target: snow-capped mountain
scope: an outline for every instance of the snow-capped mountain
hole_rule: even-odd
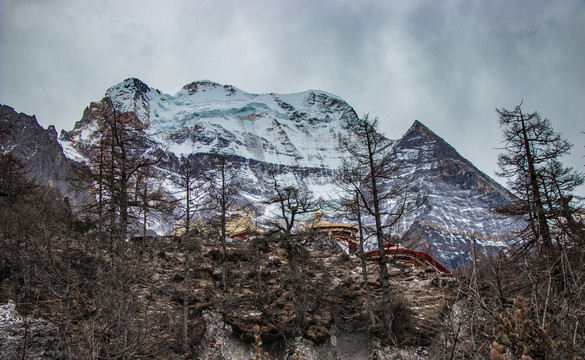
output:
[[[229,85],[222,85],[209,81],[192,82],[173,95],[166,94],[148,86],[137,79],[128,79],[106,90],[106,95],[120,112],[134,114],[136,134],[145,135],[155,143],[158,151],[166,154],[165,161],[159,166],[170,172],[175,170],[176,159],[183,154],[199,157],[227,154],[242,180],[242,203],[251,203],[262,216],[269,216],[271,210],[261,205],[270,192],[267,171],[277,169],[281,182],[290,184],[303,183],[318,197],[331,199],[337,196],[338,190],[333,183],[334,172],[346,155],[342,150],[340,139],[348,133],[344,127],[348,120],[358,118],[353,108],[342,99],[321,91],[308,91],[296,94],[251,94]],[[515,219],[498,217],[490,209],[506,202],[509,196],[507,191],[461,156],[448,144],[417,120],[403,137],[393,143],[396,161],[400,161],[403,174],[412,180],[410,193],[424,198],[426,202],[403,220],[398,231],[411,239],[418,238],[418,246],[434,255],[450,268],[470,257],[470,250],[474,241],[479,252],[503,246],[511,231],[516,228]],[[100,103],[91,103],[71,132],[62,132],[60,140],[68,157],[80,160],[87,156],[87,145],[99,139]],[[158,223],[157,231],[168,231],[170,224]]]
[[[347,118],[356,117],[354,110],[343,100],[321,91],[307,91],[302,93],[286,95],[270,94],[251,94],[227,85],[223,86],[209,81],[194,82],[185,86],[175,95],[164,94],[148,86],[137,79],[129,79],[106,90],[106,96],[111,98],[117,110],[124,112],[134,112],[141,122],[143,131],[175,155],[201,153],[221,153],[240,156],[252,160],[289,166],[334,169],[340,164],[339,136],[344,133],[341,126]],[[71,140],[73,146],[80,141],[84,141],[91,132],[95,130],[90,107],[83,118],[66,137]]]
[[[416,121],[401,139],[396,142],[394,146],[397,161],[401,161],[404,165],[401,171],[403,177],[413,179],[409,191],[425,201],[413,213],[406,216],[401,224],[406,240],[415,241],[423,238],[426,245],[420,245],[451,268],[470,258],[475,244],[478,255],[507,246],[506,242],[513,236],[512,232],[519,227],[519,219],[495,214],[492,209],[506,203],[510,196],[509,192],[463,157],[450,145],[420,122]]]

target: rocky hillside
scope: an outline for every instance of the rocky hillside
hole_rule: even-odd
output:
[[[299,349],[303,359],[365,359],[377,352],[399,353],[423,351],[425,346],[434,341],[446,313],[455,296],[455,281],[451,275],[389,265],[389,276],[392,283],[393,309],[395,317],[392,337],[381,327],[371,326],[359,258],[346,256],[337,245],[317,235],[306,234],[288,239],[269,237],[230,243],[227,248],[227,291],[222,291],[222,247],[207,236],[195,238],[190,253],[190,270],[185,272],[185,247],[176,239],[145,239],[129,243],[123,265],[105,256],[96,243],[73,245],[57,239],[52,245],[52,257],[43,257],[44,248],[29,258],[31,265],[70,263],[69,275],[72,281],[71,298],[53,301],[53,290],[58,292],[65,286],[47,274],[29,282],[28,296],[35,299],[34,306],[21,306],[29,319],[29,358],[39,353],[38,344],[50,343],[45,354],[47,359],[63,357],[63,348],[68,346],[72,358],[88,358],[92,347],[106,358],[122,348],[138,357],[178,359],[192,358],[211,359],[250,359],[259,334],[263,351],[268,351],[271,359],[282,359]],[[0,354],[20,354],[18,346],[23,344],[25,327],[22,320],[9,302],[4,308],[11,309],[5,319],[0,319],[0,333],[7,341],[0,344]],[[381,318],[381,289],[377,280],[377,265],[371,262],[368,266],[368,283],[378,324]],[[182,334],[183,304],[188,300],[189,338],[189,353],[185,354]],[[63,330],[67,325],[70,337],[67,343],[55,344],[56,328]],[[17,296],[6,281],[0,288],[0,301]],[[73,307],[68,311],[61,305],[72,300]],[[92,324],[108,325],[94,328]]]

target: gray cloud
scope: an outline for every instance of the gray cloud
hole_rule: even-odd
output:
[[[515,107],[523,98],[526,111],[538,110],[576,146],[567,163],[583,171],[584,140],[585,88],[585,3],[579,0],[557,1],[402,1],[209,1],[80,1],[4,0],[1,5],[0,40],[0,102],[13,106],[16,110],[36,115],[42,125],[56,124],[58,128],[70,129],[88,104],[101,98],[107,88],[130,76],[138,77],[151,86],[172,94],[189,82],[203,78],[230,84],[250,92],[295,92],[310,89],[321,89],[345,98],[360,114],[367,112],[379,117],[382,130],[392,139],[401,136],[415,119],[422,121],[488,174],[493,176],[500,138],[495,107]]]

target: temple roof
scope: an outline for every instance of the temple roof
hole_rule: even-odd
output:
[[[305,227],[309,227],[314,229],[337,228],[344,228],[351,229],[356,231],[358,230],[357,226],[351,224],[343,223],[333,223],[325,221],[321,219],[321,214],[319,210],[317,210],[315,214],[315,219],[313,223]]]
[[[233,219],[227,222],[226,227],[226,235],[229,237],[237,235],[243,233],[255,233],[259,234],[264,232],[264,230],[254,224],[248,212],[245,216],[239,216],[239,214]]]

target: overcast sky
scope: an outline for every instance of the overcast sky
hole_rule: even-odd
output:
[[[165,93],[174,94],[184,85],[196,80],[208,79],[253,93],[292,93],[312,89],[324,90],[345,99],[360,115],[367,112],[380,119],[381,131],[391,138],[399,138],[417,119],[450,143],[464,156],[495,179],[496,161],[501,138],[495,107],[514,108],[523,98],[525,111],[537,110],[574,144],[573,153],[565,162],[581,172],[585,171],[585,80],[585,0],[520,1],[504,0],[418,1],[304,0],[226,1],[181,0],[171,1],[0,0],[0,103],[12,106],[16,111],[35,115],[42,126],[55,124],[58,129],[70,130],[90,102],[100,100],[108,88],[129,77],[136,77]]]

